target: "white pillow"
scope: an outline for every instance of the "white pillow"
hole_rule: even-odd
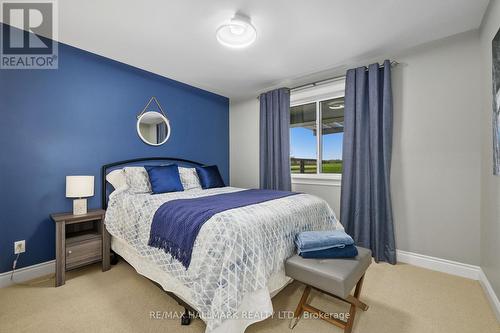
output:
[[[124,171],[126,178],[127,185],[128,185],[131,192],[136,193],[149,193],[152,191],[148,173],[144,167],[124,167]]]
[[[127,183],[125,175],[123,169],[112,170],[109,174],[106,175],[106,180],[112,185],[115,190],[124,186],[127,186]]]
[[[181,182],[184,188],[184,190],[201,189],[202,188],[199,179],[197,172],[195,168],[192,168],[178,167],[180,176]]]

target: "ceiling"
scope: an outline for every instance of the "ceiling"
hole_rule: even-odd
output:
[[[395,51],[469,30],[478,28],[489,0],[319,0],[253,0],[167,0],[132,1],[116,0],[59,0],[59,40],[73,46],[235,99],[241,99],[254,96],[266,89],[282,84],[291,86],[311,74],[334,68],[345,67],[363,60],[390,54]],[[217,43],[215,36],[217,26],[232,17],[236,10],[250,16],[258,34],[256,42],[246,49],[229,49]]]

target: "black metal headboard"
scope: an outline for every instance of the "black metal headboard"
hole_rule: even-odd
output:
[[[185,159],[166,157],[149,157],[145,158],[138,158],[120,161],[115,162],[108,164],[102,166],[101,171],[101,198],[102,208],[105,209],[107,208],[108,195],[107,193],[108,185],[106,179],[107,174],[109,169],[115,168],[121,166],[131,165],[136,164],[141,162],[156,161],[169,161],[175,163],[179,163],[196,166],[203,166],[204,164],[197,162]]]

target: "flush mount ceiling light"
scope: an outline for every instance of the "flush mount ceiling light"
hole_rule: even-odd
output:
[[[234,48],[243,48],[247,47],[253,43],[256,39],[256,29],[251,23],[250,19],[242,15],[236,15],[227,23],[222,24],[216,31],[216,35],[218,42],[227,47]]]

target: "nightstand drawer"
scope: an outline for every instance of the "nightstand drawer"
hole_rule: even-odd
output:
[[[71,269],[94,262],[102,260],[102,242],[98,237],[93,239],[87,240],[80,242],[68,244],[66,247],[66,269]]]

